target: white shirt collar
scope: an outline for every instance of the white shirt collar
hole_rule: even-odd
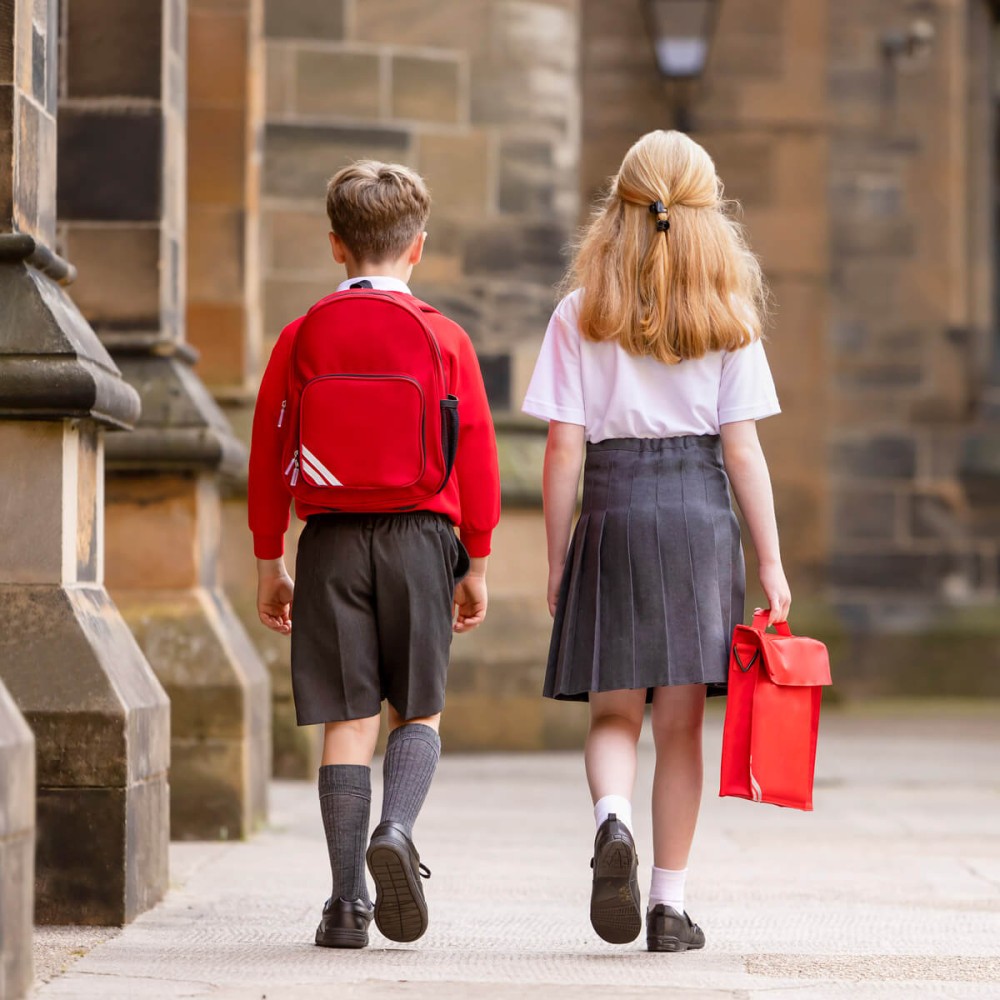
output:
[[[395,277],[382,275],[364,275],[348,279],[340,283],[337,288],[337,292],[347,290],[353,285],[362,280],[369,281],[374,289],[400,292],[408,294],[412,294],[408,285],[403,281]]]

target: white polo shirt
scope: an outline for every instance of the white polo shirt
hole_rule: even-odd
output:
[[[559,302],[550,321],[522,409],[528,415],[584,426],[586,439],[591,442],[623,437],[650,438],[718,434],[721,424],[771,416],[781,412],[762,342],[758,341],[732,352],[717,351],[670,366],[650,357],[632,357],[615,342],[593,342],[582,338],[577,321],[583,289],[577,289]]]
[[[337,288],[338,292],[347,290],[359,282],[366,281],[371,283],[373,290],[382,290],[402,292],[408,294],[412,294],[408,285],[400,279],[392,276],[382,275],[367,275],[348,279],[340,283]]]

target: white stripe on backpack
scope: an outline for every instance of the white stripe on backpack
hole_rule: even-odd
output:
[[[303,468],[307,470],[312,478],[329,486],[339,487],[343,485],[304,445],[301,448],[301,454],[303,461]]]

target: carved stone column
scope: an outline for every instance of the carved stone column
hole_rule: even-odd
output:
[[[80,306],[142,399],[143,413],[135,434],[117,439],[107,453],[108,583],[122,612],[172,700],[171,834],[176,838],[229,838],[246,836],[265,816],[270,760],[269,684],[266,671],[219,586],[220,475],[242,470],[246,453],[194,370],[198,355],[184,340],[185,298],[186,4],[181,0],[137,4],[132,0],[64,0],[64,66],[60,113],[72,126],[60,132],[60,220],[63,242],[80,271]]]
[[[43,923],[122,924],[160,899],[167,883],[169,708],[164,692],[103,586],[103,427],[130,427],[138,418],[139,400],[60,284],[71,281],[74,270],[52,252],[55,232],[56,97],[56,0],[33,2],[0,3],[0,453],[3,469],[0,497],[0,597],[9,626],[0,631],[0,675],[34,733],[37,746],[37,775],[16,721],[8,729],[9,706],[0,702],[0,759],[17,767],[0,800],[12,793],[22,801],[0,811],[0,850],[28,857],[19,870],[14,855],[0,866],[3,946],[24,947],[25,874],[30,878],[31,849],[23,847],[30,809],[22,786],[37,779],[36,920]],[[12,963],[17,978],[30,977],[30,958]]]
[[[13,998],[25,995],[33,981],[32,944],[34,859],[35,847],[35,744],[31,731],[8,692],[0,682],[0,997]]]

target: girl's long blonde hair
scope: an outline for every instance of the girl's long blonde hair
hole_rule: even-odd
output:
[[[644,135],[630,148],[604,199],[582,237],[563,289],[583,288],[579,324],[582,335],[591,341],[617,341],[630,355],[651,357],[668,364],[700,357],[710,351],[738,349],[761,335],[766,313],[767,294],[761,269],[732,213],[736,203],[725,202],[712,159],[702,147],[681,132],[657,130]],[[662,202],[662,213],[650,208]]]

